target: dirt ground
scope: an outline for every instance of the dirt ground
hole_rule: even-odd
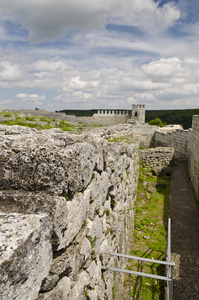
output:
[[[194,195],[186,173],[186,164],[181,162],[177,162],[174,168],[174,172],[172,177],[171,188],[170,213],[171,221],[171,240],[172,260],[177,264],[174,268],[174,300],[199,300],[199,211],[194,199]]]

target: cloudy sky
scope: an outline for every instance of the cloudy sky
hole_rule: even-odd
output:
[[[146,104],[146,110],[154,109],[199,108],[199,0],[159,0],[55,0],[0,0],[0,106],[9,109],[33,108],[37,107],[51,111],[63,109],[76,109],[119,108],[130,109],[132,104]]]

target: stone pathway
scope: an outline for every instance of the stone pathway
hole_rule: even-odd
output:
[[[194,195],[190,186],[190,184],[186,174],[186,163],[177,162],[174,171],[172,179],[171,188],[170,216],[171,218],[171,235],[172,259],[177,264],[174,268],[174,300],[199,300],[199,215],[198,208],[194,200]]]

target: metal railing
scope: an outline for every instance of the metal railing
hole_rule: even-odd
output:
[[[137,260],[137,261],[142,262],[146,262],[155,263],[159,264],[164,265],[167,267],[167,275],[165,276],[161,276],[142,272],[132,271],[124,269],[110,267],[106,266],[105,266],[100,267],[104,270],[112,271],[115,272],[119,272],[129,274],[129,299],[131,300],[131,290],[130,279],[130,275],[135,275],[139,276],[139,300],[140,298],[140,289],[141,291],[140,282],[140,277],[145,277],[166,281],[167,283],[167,299],[169,300],[173,300],[173,268],[175,265],[175,263],[171,261],[171,219],[169,219],[168,222],[168,227],[167,248],[167,261],[163,261],[151,259],[140,257],[116,253],[103,252],[102,254],[103,254],[120,257]]]
[[[167,268],[167,277],[171,278],[172,279],[171,281],[167,281],[167,298],[168,300],[172,300],[173,298],[173,267],[170,265],[168,265]],[[167,261],[170,262],[171,262],[171,220],[169,217],[168,222],[168,229],[167,246]],[[175,263],[174,264],[175,266]]]

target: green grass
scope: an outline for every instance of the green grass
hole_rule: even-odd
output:
[[[51,121],[51,118],[47,117],[43,116],[45,117],[39,117],[40,121],[43,122],[47,122],[47,123]]]
[[[28,121],[35,121],[37,119],[34,117],[27,116],[26,119]]]
[[[108,208],[105,212],[106,216],[109,216],[110,214],[110,210]]]
[[[85,228],[87,226],[88,222],[89,221],[85,220],[84,221],[82,225],[82,228]]]
[[[74,131],[75,127],[75,126],[69,123],[64,121],[60,121],[58,126],[57,124],[55,127],[58,128],[62,129],[64,131]]]
[[[41,130],[53,128],[59,128],[63,130],[64,131],[73,131],[75,130],[75,126],[65,121],[60,120],[56,119],[52,119],[48,117],[22,116],[16,115],[12,116],[12,113],[7,113],[3,115],[7,117],[13,117],[13,119],[8,120],[4,119],[6,120],[1,119],[0,122],[0,124],[3,124],[9,126],[17,125],[32,128],[36,128],[37,130]],[[38,123],[41,122],[46,122],[46,124],[42,125]],[[52,126],[51,122],[56,122],[55,126]]]
[[[7,117],[11,117],[13,115],[10,113],[4,113],[4,115],[2,116]]]
[[[121,142],[128,143],[132,143],[136,140],[134,140],[134,135],[132,134],[129,135],[116,137],[110,138],[112,139],[108,138],[106,139],[110,142],[116,143]]]
[[[142,167],[140,167],[138,190],[137,199],[135,207],[135,216],[133,234],[134,236],[131,255],[133,255],[148,258],[152,258],[156,260],[164,260],[166,255],[167,235],[167,225],[169,205],[170,178],[162,178],[153,176],[150,170]],[[141,283],[141,292],[140,299],[142,300],[163,299],[164,282],[156,280],[150,278],[140,277]],[[157,264],[151,263],[141,263],[131,260],[128,265],[128,269],[148,273],[164,276],[164,268]],[[131,290],[133,299],[138,299],[139,284],[139,280],[136,276],[131,276]],[[149,192],[149,187],[153,186],[154,187],[157,183],[157,187],[153,193]],[[165,187],[158,188],[158,184],[166,183]],[[125,281],[126,288],[128,284],[128,280]]]
[[[4,120],[0,121],[0,125],[1,124],[9,126],[17,125],[31,128],[35,128],[39,130],[45,129],[49,129],[52,128],[49,124],[45,125],[43,125],[43,126],[36,123],[27,123],[18,119],[15,120],[3,121]]]

